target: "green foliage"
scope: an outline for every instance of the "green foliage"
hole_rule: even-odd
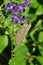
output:
[[[42,15],[43,13],[43,9],[41,5],[39,5],[36,11],[36,15]]]
[[[6,5],[12,1],[10,0],[4,0],[5,5]]]
[[[30,6],[34,8],[37,8],[39,6],[39,2],[38,4],[37,0],[32,1],[34,0],[30,0]]]
[[[25,1],[23,0],[11,0],[14,2],[18,4],[22,3],[23,2]]]
[[[26,7],[25,13],[24,11],[22,14],[22,16],[25,16],[25,18],[30,16],[29,15],[28,12],[29,14],[29,7]]]
[[[43,56],[36,56],[33,58],[37,59],[40,64],[43,65]]]
[[[1,54],[3,50],[7,47],[8,43],[8,37],[6,35],[2,35],[2,37],[0,34],[0,52]]]
[[[16,46],[15,49],[14,48],[12,52],[13,52],[12,56],[13,56],[11,60],[9,61],[9,65],[13,65],[11,64],[16,65],[22,64],[20,65],[26,65],[26,56],[28,52],[28,50],[26,46],[24,45],[19,45],[21,46]]]
[[[26,55],[28,51],[26,50],[28,50],[26,46],[24,45],[19,45],[21,46],[16,46],[14,50],[13,49],[14,57],[15,65],[20,65],[18,64],[22,65],[26,65]]]
[[[5,48],[7,48],[8,52],[10,51],[11,52],[11,56],[9,60],[7,62],[4,57],[4,59],[6,63],[3,63],[3,60],[1,63],[1,57],[0,60],[0,65],[43,65],[43,7],[42,3],[43,3],[41,0],[33,0],[35,1],[31,0],[30,1],[30,6],[28,7],[26,7],[25,13],[24,11],[21,15],[25,17],[25,18],[28,17],[30,18],[29,22],[30,22],[32,26],[30,30],[27,35],[23,41],[24,42],[20,44],[22,45],[16,45],[16,32],[21,28],[21,24],[20,26],[21,23],[17,24],[13,22],[11,18],[12,14],[5,11],[5,6],[12,1],[18,4],[19,4],[25,1],[26,0],[0,0],[0,5],[1,3],[0,8],[0,14],[3,16],[0,16],[0,58],[2,54],[3,56],[2,57],[5,55],[6,58],[7,56],[7,55],[4,54],[5,51],[3,51],[7,49]],[[7,47],[9,45],[11,44],[11,49],[8,48]],[[13,45],[14,48],[12,48]],[[31,55],[33,57],[31,58]],[[26,54],[29,53],[28,55]],[[34,60],[30,60],[32,59],[33,59]],[[4,2],[4,6],[3,4]],[[30,58],[29,57],[30,54]],[[7,58],[8,59],[10,57]]]
[[[43,35],[42,37],[43,33],[43,32],[40,32],[39,35],[39,39],[38,37],[39,42],[43,42]]]

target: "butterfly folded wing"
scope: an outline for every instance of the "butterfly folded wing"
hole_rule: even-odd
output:
[[[22,42],[24,38],[27,34],[31,27],[31,24],[28,25],[27,23],[24,23],[21,29],[17,31],[16,38],[16,44],[18,45]]]

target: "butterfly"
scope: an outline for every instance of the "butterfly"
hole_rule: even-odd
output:
[[[21,28],[21,29],[18,30],[16,34],[16,44],[18,45],[22,42],[24,38],[27,34],[31,27],[31,24],[28,25],[27,23],[24,23]]]

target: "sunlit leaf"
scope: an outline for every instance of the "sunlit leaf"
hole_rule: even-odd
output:
[[[17,45],[13,51],[15,54],[14,53],[15,64],[18,65],[26,65],[26,55],[28,51],[27,47],[24,45],[19,45],[18,47]]]
[[[34,14],[29,14],[30,22],[31,23],[32,23],[36,20],[37,16]]]
[[[43,56],[43,44],[40,43],[38,46],[38,50],[39,49],[41,55]]]
[[[34,0],[30,0],[30,6],[34,8],[37,8],[39,6],[39,2],[38,4],[37,0],[32,1]]]
[[[23,0],[11,0],[14,2],[18,4],[22,3],[23,2],[25,1]]]
[[[2,35],[1,37],[0,35],[0,52],[1,54],[3,50],[7,47],[8,43],[8,37],[6,35]]]
[[[29,17],[29,7],[26,7],[25,12],[22,13],[22,16],[27,17]]]
[[[14,59],[10,59],[8,64],[11,65],[15,65],[15,63]]]
[[[43,31],[39,33],[38,40],[39,42],[43,42]]]
[[[39,64],[43,65],[43,56],[35,56],[35,58],[39,63]]]
[[[10,0],[4,0],[5,5],[6,5],[12,1]]]
[[[43,9],[41,5],[39,6],[38,7],[36,11],[36,15],[42,15],[43,13]]]

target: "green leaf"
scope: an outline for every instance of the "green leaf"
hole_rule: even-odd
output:
[[[21,26],[20,24],[15,24],[14,22],[14,33],[18,31],[16,30],[18,30],[22,27]]]
[[[43,56],[35,56],[34,59],[35,57],[37,61],[42,65],[43,65]]]
[[[42,27],[42,20],[40,19],[35,26],[35,28],[37,28],[41,29]]]
[[[11,36],[13,34],[14,26],[11,24],[10,23],[8,30],[8,32]]]
[[[0,14],[3,14],[2,10],[0,10]]]
[[[30,64],[30,65],[34,65],[31,61]]]
[[[26,7],[25,12],[22,13],[22,16],[27,17],[29,17],[29,7]]]
[[[37,30],[38,32],[38,28],[35,28],[31,31],[30,36],[31,37],[34,42],[35,40],[34,35]]]
[[[43,57],[43,44],[41,45],[40,43],[38,46],[39,51]]]
[[[7,14],[6,22],[7,20],[8,22],[8,23],[12,21],[11,17],[12,15],[11,14]]]
[[[37,9],[36,11],[36,15],[42,15],[43,13],[43,9],[41,4]]]
[[[26,65],[26,55],[28,51],[27,47],[24,45],[18,45],[20,46],[16,46],[14,50],[13,50],[15,54],[14,55],[15,64],[18,65]]]
[[[13,58],[11,59],[10,59],[8,64],[11,65],[15,65],[15,62]]]
[[[7,47],[8,43],[8,37],[6,35],[2,35],[1,37],[0,35],[0,52],[1,54],[3,50]]]
[[[38,40],[39,42],[43,42],[43,31],[39,33]]]
[[[39,2],[38,4],[37,0],[32,1],[34,0],[30,0],[30,6],[34,8],[37,8],[39,6]]]
[[[14,2],[18,4],[19,4],[25,1],[22,0],[11,0]]]
[[[4,0],[5,5],[6,5],[12,1],[10,0]]]
[[[7,16],[4,21],[4,28],[6,27],[10,27],[8,26],[12,25],[12,23],[13,23],[11,18],[11,14],[7,15]]]
[[[35,38],[34,34],[37,35],[37,33],[36,33],[37,30],[39,32],[42,29],[42,20],[39,20],[34,27],[33,30],[30,32],[30,36],[32,38],[33,41],[36,41]],[[41,38],[41,36],[43,36],[43,35],[40,35],[40,37],[38,37],[38,41],[40,42],[40,40],[43,40],[43,38]],[[40,39],[41,38],[41,39]]]
[[[32,22],[35,21],[37,17],[35,14],[29,14],[30,19],[30,23],[34,23]]]

